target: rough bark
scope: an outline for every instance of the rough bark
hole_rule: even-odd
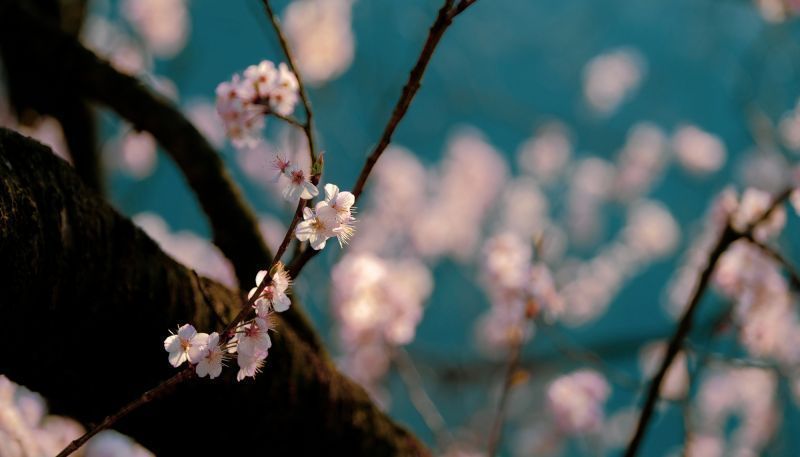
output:
[[[238,293],[202,277],[199,284],[193,272],[164,255],[155,243],[80,182],[74,171],[40,144],[5,129],[0,131],[0,288],[0,329],[7,344],[0,345],[0,372],[48,397],[52,410],[88,422],[96,421],[175,372],[169,365],[161,343],[168,330],[187,320],[202,329],[219,328],[210,306],[228,319],[240,304]],[[336,371],[332,364],[299,337],[290,324],[282,320],[264,371],[255,381],[237,383],[231,379],[236,370],[230,366],[220,380],[192,380],[166,398],[151,403],[116,426],[160,455],[209,455],[213,453],[275,455],[423,455],[429,453],[414,437],[377,409],[364,390]]]
[[[242,288],[251,288],[255,273],[270,262],[271,256],[259,232],[256,217],[227,171],[219,155],[188,119],[168,100],[145,86],[135,78],[121,73],[56,26],[13,0],[0,0],[0,46],[6,59],[30,79],[27,83],[37,86],[46,85],[55,93],[76,94],[109,107],[131,123],[136,129],[150,132],[179,166],[210,222],[214,242],[231,262]],[[285,315],[303,339],[322,350],[318,337],[302,311],[296,306]]]

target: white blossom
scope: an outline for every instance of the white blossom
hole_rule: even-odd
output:
[[[207,375],[212,379],[220,375],[224,358],[224,354],[219,344],[219,336],[215,331],[208,336],[205,344],[201,346],[195,359],[197,361],[196,370],[198,377],[203,377]]]
[[[296,201],[300,199],[311,199],[318,195],[318,190],[316,186],[310,182],[309,178],[302,169],[294,168],[288,170],[287,176],[289,179],[289,184],[284,190],[283,195],[286,200],[291,201]]]
[[[195,361],[192,355],[196,355],[195,351],[207,341],[208,335],[204,333],[198,333],[192,325],[185,324],[178,329],[178,333],[167,337],[164,341],[164,348],[169,354],[168,360],[172,366],[177,367],[187,360],[193,364]]]

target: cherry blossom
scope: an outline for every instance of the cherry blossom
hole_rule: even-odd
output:
[[[319,84],[335,78],[344,72],[352,63],[355,52],[355,39],[351,25],[351,11],[353,0],[298,0],[290,3],[285,10],[284,19],[286,36],[295,54],[300,72],[310,84]]]
[[[291,305],[291,301],[286,293],[291,282],[287,272],[283,268],[282,264],[279,262],[272,276],[270,284],[266,286],[260,295],[254,302],[254,306],[257,314],[261,317],[265,317],[269,315],[271,311],[280,312],[286,311]],[[256,276],[256,288],[250,289],[249,298],[254,294],[257,288],[264,280],[268,273],[266,270],[260,270]]]
[[[223,121],[227,134],[237,147],[254,147],[260,140],[260,134],[265,124],[265,116],[274,113],[284,117],[292,114],[299,99],[298,91],[299,87],[298,80],[285,63],[280,63],[276,69],[274,62],[264,60],[258,64],[249,66],[242,75],[236,74],[228,81],[220,83],[216,89],[217,101],[217,110]]]
[[[644,78],[645,68],[644,58],[637,50],[621,48],[596,56],[587,63],[584,69],[584,94],[590,106],[600,115],[609,115],[638,88]]]
[[[725,163],[727,154],[725,146],[720,138],[693,125],[683,125],[677,129],[672,138],[672,146],[679,164],[691,172],[698,174],[708,174],[718,171]]]
[[[169,354],[168,360],[173,367],[177,367],[186,361],[193,363],[197,361],[191,356],[199,354],[196,350],[208,341],[208,335],[204,333],[198,333],[192,325],[185,324],[178,329],[178,333],[167,337],[164,341],[164,348]]]
[[[217,377],[221,373],[224,357],[224,353],[219,345],[219,334],[213,331],[208,337],[203,345],[199,347],[196,353],[192,359],[197,361],[196,370],[198,376],[203,377],[207,375],[212,379]]]
[[[565,434],[583,434],[599,431],[604,418],[603,406],[610,393],[610,388],[604,377],[598,372],[591,370],[581,370],[559,377],[550,384],[547,390],[547,403],[558,427]]]
[[[267,350],[255,349],[252,351],[238,351],[237,363],[240,368],[237,374],[237,380],[240,381],[247,377],[254,377],[261,369],[268,354]]]
[[[266,60],[258,64],[249,66],[243,73],[246,80],[255,88],[257,96],[261,98],[265,98],[269,97],[270,93],[273,89],[278,75],[274,63]]]
[[[353,220],[343,221],[339,220],[339,212],[330,206],[324,200],[317,203],[314,209],[304,208],[303,216],[304,220],[298,224],[295,233],[298,240],[303,241],[309,241],[313,249],[320,250],[325,247],[327,239],[332,237],[336,237],[341,245],[347,242],[352,235],[354,230],[351,224]]]
[[[325,198],[325,202],[336,211],[337,217],[340,222],[346,222],[352,220],[352,212],[355,201],[355,196],[349,192],[340,192],[338,186],[331,184],[326,184],[324,187],[326,197]]]
[[[289,201],[296,201],[300,199],[311,199],[318,195],[318,190],[316,186],[310,182],[309,176],[306,175],[302,169],[296,168],[286,169],[286,174],[289,179],[289,185],[284,189],[283,194],[284,198]]]
[[[240,327],[237,332],[238,336],[237,341],[237,349],[239,353],[245,352],[251,354],[265,352],[271,347],[272,343],[268,333],[270,326],[267,320],[259,317]]]

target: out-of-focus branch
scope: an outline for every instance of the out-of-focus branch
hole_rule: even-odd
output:
[[[701,298],[709,283],[713,272],[719,259],[728,247],[738,238],[738,234],[726,223],[707,259],[705,266],[701,273],[688,302],[687,306],[675,332],[670,339],[666,352],[656,374],[651,382],[646,396],[645,403],[639,418],[635,432],[625,452],[625,457],[633,457],[637,453],[655,409],[662,383],[672,362],[682,348],[683,342],[692,327],[693,318]]]
[[[48,397],[52,411],[89,423],[103,417],[109,405],[122,405],[169,375],[182,375],[168,365],[162,343],[168,328],[185,321],[208,331],[222,327],[207,303],[230,320],[242,303],[237,293],[203,277],[200,288],[193,272],[169,258],[140,230],[84,186],[72,170],[44,146],[0,128],[0,258],[0,283],[5,297],[0,302],[0,331],[7,340],[26,343],[0,345],[0,372]],[[145,400],[149,415],[131,414],[115,426],[159,455],[266,454],[280,455],[429,455],[426,449],[407,431],[393,422],[372,403],[365,391],[336,371],[331,362],[300,338],[290,324],[279,318],[278,329],[263,372],[254,381],[235,383],[235,369],[228,367],[219,380],[183,380],[182,387],[156,401]],[[242,432],[256,430],[266,436],[243,439]]]
[[[281,47],[286,57],[288,65],[297,78],[299,89],[299,94],[306,113],[306,122],[301,125],[307,139],[310,157],[310,163],[315,163],[317,159],[316,148],[316,144],[314,138],[313,113],[305,85],[302,76],[298,70],[295,60],[281,27],[279,19],[272,9],[269,0],[262,0],[265,11],[271,22],[279,41]]]
[[[88,186],[103,194],[105,189],[103,177],[101,154],[97,141],[96,120],[91,107],[85,102],[77,97],[73,97],[68,104],[64,104],[56,110],[53,114],[61,125],[73,164],[78,174]]]
[[[410,72],[406,83],[378,142],[367,158],[353,187],[352,191],[357,201],[363,191],[370,173],[382,154],[388,146],[397,127],[405,115],[421,85],[422,78],[437,46],[448,27],[452,24],[454,17],[476,2],[476,0],[464,0],[453,9],[453,0],[446,0],[439,10],[436,18],[429,30],[428,36],[421,52],[415,64]],[[317,255],[318,251],[307,249],[292,259],[288,267],[288,271],[292,277],[296,277],[308,261]]]
[[[272,257],[260,234],[254,213],[245,201],[215,150],[186,117],[166,99],[146,87],[137,79],[119,72],[68,35],[11,1],[0,16],[0,41],[11,44],[24,59],[17,63],[25,66],[30,74],[43,74],[62,91],[71,91],[108,106],[133,124],[136,129],[150,132],[171,156],[182,171],[210,222],[214,242],[233,265],[243,291],[251,287],[255,272],[264,268]],[[298,307],[291,307],[285,317],[302,337],[318,348],[323,348],[307,319]]]
[[[392,359],[405,386],[413,405],[424,421],[426,425],[433,433],[440,449],[446,449],[454,440],[441,413],[425,390],[421,376],[410,356],[404,348],[398,347],[393,350],[392,355]]]
[[[645,403],[636,426],[636,430],[624,453],[625,457],[634,457],[640,447],[649,423],[652,419],[659,396],[660,389],[669,368],[682,347],[687,336],[692,327],[693,318],[701,298],[708,286],[713,272],[722,255],[732,243],[743,238],[751,237],[754,230],[759,224],[771,216],[774,211],[785,202],[793,189],[789,188],[784,190],[774,197],[765,212],[742,231],[734,230],[728,222],[719,235],[715,244],[709,254],[704,268],[701,273],[677,327],[669,342],[666,353],[650,385],[645,399]]]
[[[787,273],[793,288],[797,291],[800,291],[800,275],[796,269],[789,260],[785,258],[782,254],[770,246],[759,241],[754,238],[751,233],[743,234],[743,238],[762,250],[762,252],[780,264]]]
[[[498,404],[488,439],[487,452],[488,457],[494,457],[497,453],[502,437],[506,413],[507,404],[511,389],[513,387],[515,378],[520,365],[522,351],[525,340],[521,332],[512,344],[509,360],[505,374]]]

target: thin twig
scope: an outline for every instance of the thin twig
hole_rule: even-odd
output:
[[[408,392],[413,405],[423,419],[426,425],[434,434],[440,449],[446,449],[448,445],[454,442],[454,438],[450,432],[441,413],[425,390],[421,376],[408,353],[401,347],[393,349],[393,360],[403,382]]]
[[[726,249],[738,238],[737,233],[727,223],[708,257],[705,267],[702,271],[699,279],[690,297],[688,304],[675,332],[671,338],[665,355],[659,368],[649,387],[645,403],[638,421],[636,430],[624,454],[627,457],[635,456],[654,412],[662,383],[670,366],[682,347],[684,339],[691,329],[694,315],[701,298],[709,283],[713,272],[718,261]]]
[[[272,283],[272,276],[267,274],[250,297],[245,303],[240,311],[237,315],[225,328],[221,334],[221,343],[223,344],[230,340],[237,325],[244,320],[253,310],[253,306],[256,300],[264,290],[268,286]],[[303,216],[303,211],[309,200],[300,199],[292,220],[277,251],[276,252],[267,270],[269,273],[278,264],[294,234],[295,227]]]
[[[194,277],[205,303],[216,318],[219,323],[223,323],[225,326],[223,317],[221,316],[214,305],[212,300],[202,283],[202,280],[196,270],[192,269],[191,271]]]
[[[642,388],[642,384],[624,371],[617,370],[607,364],[598,354],[588,350],[569,340],[555,328],[550,325],[537,326],[552,342],[554,346],[561,354],[578,362],[583,364],[587,363],[594,366],[604,373],[612,382],[626,389],[635,390]]]
[[[465,10],[471,5],[477,1],[478,0],[462,0],[459,4],[454,7],[450,14],[451,19],[454,18]]]
[[[428,36],[421,52],[414,66],[410,72],[406,83],[378,142],[367,158],[357,179],[352,191],[357,201],[363,191],[367,180],[373,168],[382,154],[390,143],[394,132],[405,115],[421,85],[421,80],[435,50],[444,33],[457,15],[473,4],[477,0],[464,0],[453,9],[453,0],[445,0],[444,4],[440,9],[434,22],[429,30]],[[298,256],[294,256],[287,269],[291,277],[296,277],[308,261],[317,255],[318,251],[307,249]]]
[[[137,399],[126,405],[114,414],[107,417],[99,424],[93,427],[83,435],[72,442],[59,453],[56,457],[66,457],[76,451],[91,438],[101,431],[109,428],[115,423],[142,406],[162,396],[183,382],[194,377],[195,372],[193,367],[188,366],[172,377],[164,381],[154,388],[146,392]]]
[[[452,22],[452,0],[445,0],[444,4],[440,9],[434,22],[430,28],[428,36],[416,63],[409,74],[408,79],[378,142],[367,159],[352,190],[357,200],[361,193],[374,166],[391,141],[394,132],[407,111],[414,97],[421,86],[421,80],[435,50],[444,33]]]
[[[497,408],[488,440],[487,453],[487,457],[493,457],[497,454],[498,447],[501,441],[505,417],[505,413],[511,388],[514,382],[514,376],[519,368],[522,350],[524,343],[524,336],[520,333],[512,346],[508,365]]]
[[[268,114],[289,124],[301,129],[305,131],[305,124],[293,117],[287,116],[282,115],[272,111],[271,110]]]
[[[303,124],[296,124],[303,128],[307,139],[311,164],[315,163],[317,159],[316,147],[314,138],[313,117],[313,113],[304,82],[295,62],[293,55],[281,27],[279,19],[272,9],[269,0],[261,0],[265,11],[271,22],[287,61],[289,67],[296,77],[298,82],[299,94],[306,113],[306,122]]]

